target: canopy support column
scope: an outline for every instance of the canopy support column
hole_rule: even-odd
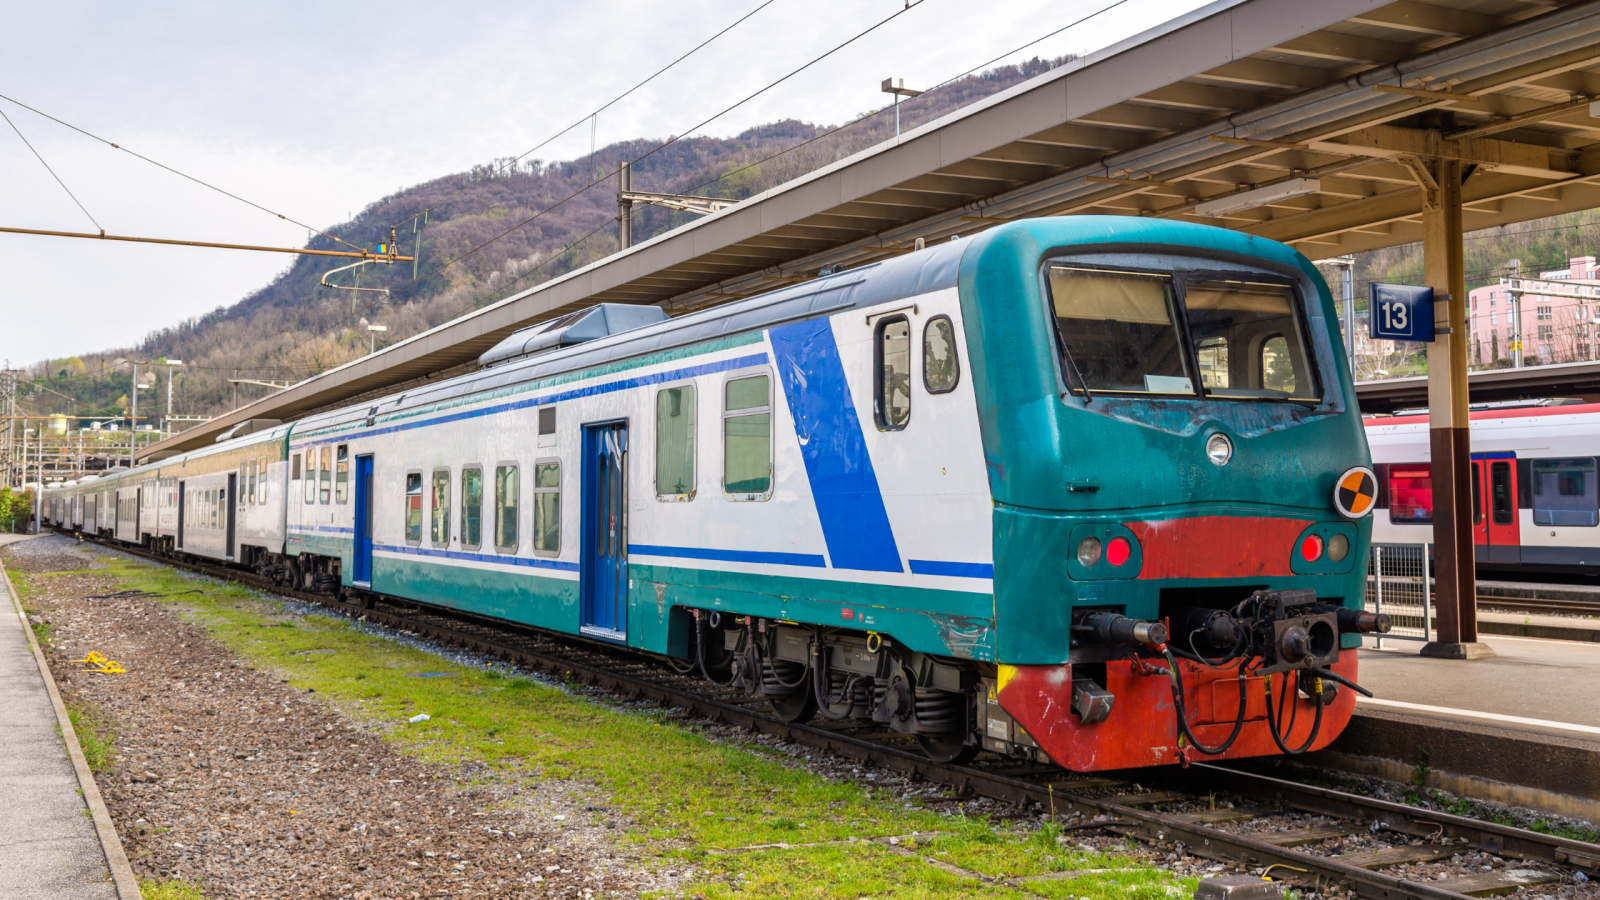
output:
[[[1434,159],[1425,165],[1430,178],[1423,181],[1424,280],[1435,292],[1436,339],[1428,354],[1429,419],[1434,525],[1436,638],[1420,651],[1426,656],[1459,659],[1493,658],[1495,651],[1477,640],[1476,591],[1468,393],[1468,365],[1467,292],[1465,288],[1462,204],[1463,163],[1454,159]]]

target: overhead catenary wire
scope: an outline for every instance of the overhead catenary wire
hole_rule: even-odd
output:
[[[642,88],[680,63],[772,4],[776,0],[766,0],[762,3],[722,29],[590,113],[516,157],[471,181],[443,199],[396,223],[394,228],[420,218],[472,187],[501,172],[587,122],[597,118],[599,114]]]
[[[656,145],[629,163],[636,164],[650,157],[790,79],[921,5],[928,0],[912,0],[903,7],[793,70],[663,142]],[[396,289],[396,292],[405,291],[464,260],[581,195],[590,189],[609,180],[617,171],[610,170],[592,179],[582,187],[553,202],[535,213]],[[343,327],[352,320],[376,309],[378,304],[369,304],[309,338],[286,352],[293,352],[332,330]]]
[[[51,175],[84,214],[103,235],[104,229],[88,211],[49,164],[44,160],[42,156],[4,111],[0,109],[0,118],[4,118],[7,123],[44,167]]]
[[[187,174],[35,108],[7,95],[0,94],[0,98],[70,129],[180,177],[213,191],[219,193],[283,220],[292,223],[335,241],[365,253],[367,249],[313,227]]]

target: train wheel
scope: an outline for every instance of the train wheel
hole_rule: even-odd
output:
[[[936,734],[919,734],[917,739],[926,755],[935,762],[950,764],[963,764],[970,761],[977,753],[978,748],[966,743],[967,735],[954,733]]]
[[[802,724],[811,720],[817,712],[817,703],[808,674],[802,687],[795,693],[782,696],[773,696],[769,698],[778,718],[787,723]]]

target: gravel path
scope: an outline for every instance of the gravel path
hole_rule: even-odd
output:
[[[110,578],[92,572],[37,579],[29,603],[53,630],[51,666],[67,700],[92,707],[117,733],[115,763],[96,776],[136,871],[144,878],[191,878],[212,897],[423,898],[633,896],[644,890],[672,889],[674,877],[647,873],[616,848],[617,823],[595,815],[596,802],[588,786],[570,783],[514,784],[485,772],[429,766],[388,746],[373,730],[242,659],[181,619],[175,606],[142,599],[85,599],[115,590]],[[42,573],[89,569],[100,552],[61,538],[45,538],[9,547],[3,561],[13,571]],[[99,650],[128,668],[123,675],[84,674],[72,661]]]

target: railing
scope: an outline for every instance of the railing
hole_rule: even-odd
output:
[[[1373,543],[1369,554],[1365,601],[1366,611],[1391,615],[1393,626],[1391,632],[1384,636],[1374,636],[1375,646],[1381,647],[1383,638],[1428,642],[1432,640],[1433,595],[1432,544],[1403,544]]]

